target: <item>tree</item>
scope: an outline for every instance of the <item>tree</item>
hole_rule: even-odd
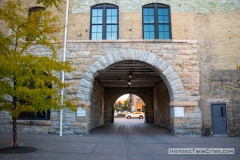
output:
[[[54,16],[51,11],[38,10],[29,14],[27,8],[23,8],[22,2],[17,1],[8,1],[0,8],[0,20],[4,21],[4,22],[11,31],[11,34],[7,35],[0,31],[0,57],[1,61],[0,66],[0,110],[6,110],[11,114],[13,121],[13,137],[12,148],[18,148],[16,118],[23,112],[45,112],[50,109],[59,110],[63,108],[67,108],[76,111],[76,107],[74,105],[75,100],[70,100],[65,97],[62,97],[58,94],[59,90],[68,86],[66,83],[62,83],[58,76],[59,71],[71,72],[73,69],[70,64],[70,62],[59,62],[57,55],[57,50],[61,47],[60,42],[55,36],[61,29],[58,24],[59,20],[57,16]],[[48,51],[43,54],[45,55],[35,55],[30,52],[29,48],[34,46],[40,46]],[[53,84],[53,89],[48,87]]]
[[[41,3],[45,6],[48,7],[52,7],[53,5],[59,10],[61,10],[61,7],[60,6],[62,2],[63,4],[64,0],[37,0],[38,5],[40,3]]]

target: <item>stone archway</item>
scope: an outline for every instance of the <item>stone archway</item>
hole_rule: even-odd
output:
[[[174,135],[201,136],[201,112],[198,107],[198,102],[190,98],[186,96],[187,90],[184,89],[183,82],[185,80],[180,78],[178,74],[168,62],[158,55],[145,50],[129,49],[120,49],[122,50],[113,51],[101,57],[90,66],[84,74],[80,81],[77,96],[83,101],[91,102],[92,98],[92,94],[94,86],[99,86],[95,80],[96,77],[104,71],[110,66],[118,62],[126,61],[130,60],[139,61],[147,64],[151,66],[159,75],[163,80],[169,94],[169,104],[166,104],[170,107],[169,116],[168,118],[170,122],[168,126],[171,130],[171,133]],[[100,121],[95,119],[95,122],[99,122],[95,125],[91,126],[90,118],[89,118],[92,111],[94,105],[92,104],[88,110],[87,116],[88,120],[86,124],[86,127],[88,131],[92,128],[102,124],[106,121],[110,124],[109,119],[105,120],[104,114],[106,113],[110,115],[111,110],[106,111],[102,111],[102,115],[99,116]],[[154,122],[154,114],[155,112],[152,108],[151,113],[151,121]],[[103,103],[105,101],[98,99]],[[196,84],[197,86],[200,84]]]
[[[85,73],[80,81],[78,92],[78,97],[83,101],[90,101],[91,99],[91,95],[93,87],[94,79],[94,78],[98,76],[99,72],[105,69],[109,66],[117,62],[123,61],[126,60],[135,60],[147,63],[153,67],[159,72],[161,77],[164,81],[168,88],[171,102],[176,101],[185,101],[186,99],[184,88],[181,80],[178,75],[174,70],[169,64],[169,63],[159,56],[155,54],[148,51],[133,49],[122,49],[120,50],[111,52],[103,56],[93,63]]]

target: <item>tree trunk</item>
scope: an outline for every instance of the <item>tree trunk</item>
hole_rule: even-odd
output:
[[[17,148],[18,146],[17,131],[17,120],[16,122],[17,118],[16,117],[12,117],[13,123],[13,135],[12,146],[13,148]],[[17,97],[13,97],[13,101],[14,109],[15,111],[16,107]]]

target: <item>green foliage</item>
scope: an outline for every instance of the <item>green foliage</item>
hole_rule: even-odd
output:
[[[51,7],[54,6],[59,10],[61,10],[60,6],[62,2],[63,4],[64,0],[37,0],[38,5],[40,3],[41,3],[45,6],[47,7]]]
[[[71,72],[73,69],[70,64],[70,62],[62,62],[57,59],[57,51],[60,47],[59,40],[55,37],[56,33],[60,31],[59,21],[58,17],[53,15],[52,11],[38,11],[31,13],[28,17],[28,8],[23,8],[21,2],[17,1],[16,2],[10,1],[0,8],[0,20],[4,21],[8,28],[12,30],[12,33],[8,35],[4,34],[0,31],[0,57],[1,61],[0,66],[0,110],[6,110],[10,112],[12,116],[16,118],[21,112],[40,112],[52,109],[58,110],[64,107],[69,108],[73,111],[77,110],[75,105],[74,107],[74,100],[69,100],[65,97],[63,97],[63,106],[61,106],[61,97],[59,94],[59,90],[68,86],[66,83],[62,83],[58,76],[59,71]],[[46,50],[42,55],[38,55],[31,53],[31,48],[42,46]],[[15,106],[14,104],[9,102],[13,97],[17,97],[18,100]],[[53,83],[54,88],[50,88]]]

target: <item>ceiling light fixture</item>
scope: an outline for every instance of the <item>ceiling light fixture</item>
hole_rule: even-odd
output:
[[[129,75],[130,79],[132,76],[132,74],[130,72]]]
[[[131,85],[131,81],[129,79],[128,84]]]

